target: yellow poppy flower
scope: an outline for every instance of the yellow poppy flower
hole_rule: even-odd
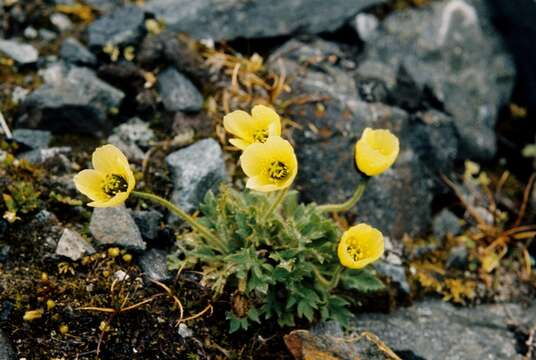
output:
[[[263,192],[269,192],[287,188],[291,185],[295,178],[297,173],[298,167],[297,159],[292,146],[289,142],[278,136],[271,136],[263,143],[254,143],[246,148],[240,158],[242,169],[249,178],[247,182],[246,186],[251,189]]]
[[[355,159],[359,170],[369,176],[375,176],[387,170],[395,161],[399,152],[399,139],[388,130],[374,130],[366,127],[361,137],[357,142],[355,148]]]
[[[237,137],[229,140],[231,144],[242,150],[254,143],[263,143],[271,136],[281,136],[281,131],[280,116],[272,109],[263,105],[257,105],[252,108],[251,115],[242,110],[238,110],[226,115],[223,120],[224,127],[226,131]]]
[[[350,228],[344,232],[338,246],[338,256],[340,261],[343,266],[353,269],[360,269],[377,260],[381,257],[384,251],[384,242],[382,233],[376,229],[367,224],[361,223]]]
[[[96,149],[92,156],[92,162],[94,169],[87,169],[80,172],[73,178],[77,189],[92,200],[88,205],[94,207],[113,207],[122,204],[128,197],[134,188],[135,184],[135,179],[125,155],[116,147],[112,145],[105,145]]]

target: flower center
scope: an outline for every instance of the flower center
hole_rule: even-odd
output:
[[[128,183],[122,176],[114,174],[108,174],[105,178],[102,188],[104,192],[108,195],[113,197],[118,193],[127,191],[128,187]]]
[[[347,253],[351,256],[354,261],[358,261],[364,258],[365,256],[363,249],[357,245],[355,240],[353,241],[348,241],[348,243],[346,249]]]
[[[279,181],[287,177],[289,172],[287,167],[283,162],[279,161],[273,161],[268,168],[268,175],[271,179],[275,181]]]
[[[266,129],[258,129],[260,130],[256,130],[253,134],[253,138],[255,142],[258,142],[263,143],[267,140],[268,136],[268,130]]]

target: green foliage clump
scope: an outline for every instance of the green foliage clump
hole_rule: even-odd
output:
[[[339,228],[319,210],[315,204],[306,205],[298,203],[297,192],[292,191],[287,194],[279,211],[267,212],[272,200],[264,194],[249,191],[239,192],[223,185],[217,196],[212,193],[207,194],[200,208],[203,215],[200,222],[220,237],[224,248],[214,246],[198,233],[193,232],[181,237],[178,242],[180,251],[170,257],[170,268],[175,269],[185,266],[191,267],[197,264],[203,269],[203,282],[212,288],[217,298],[226,290],[232,293],[232,309],[227,312],[231,332],[241,329],[247,329],[252,322],[259,322],[263,319],[276,318],[279,326],[293,326],[300,318],[311,322],[317,320],[335,320],[344,325],[352,315],[347,308],[356,302],[356,291],[363,292],[379,290],[384,286],[369,269],[353,270],[342,267],[337,256],[337,247],[341,234]]]

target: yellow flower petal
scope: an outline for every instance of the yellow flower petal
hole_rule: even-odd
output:
[[[252,143],[263,143],[271,136],[279,136],[281,132],[280,116],[272,109],[263,105],[257,105],[253,107],[251,116],[242,110],[238,110],[226,115],[223,120],[224,127],[226,131],[236,136],[236,138],[229,140],[232,144],[243,150]]]
[[[86,169],[77,174],[74,178],[74,182],[76,187],[78,191],[85,195],[94,201],[105,201],[108,197],[102,190],[102,185],[104,181],[104,174],[92,169]]]
[[[128,165],[128,161],[125,155],[116,147],[113,145],[109,144],[100,147],[95,150],[92,156],[92,161],[94,169],[102,173],[107,174],[113,174],[124,175],[125,169],[125,165],[129,166]]]
[[[253,107],[251,112],[253,120],[259,124],[264,128],[267,128],[269,136],[281,136],[281,129],[280,118],[278,114],[271,108],[263,105],[257,105]]]
[[[96,149],[93,154],[92,159],[94,170],[90,169],[84,170],[74,177],[74,182],[78,190],[94,201],[87,205],[95,207],[110,207],[119,205],[125,201],[134,189],[135,185],[135,178],[125,155],[119,149],[112,145],[106,145]]]
[[[223,122],[225,130],[230,133],[242,139],[251,143],[252,141],[251,133],[255,130],[254,124],[250,115],[246,111],[238,110],[224,116]]]
[[[383,255],[384,249],[384,242],[382,233],[376,229],[367,224],[362,223],[352,227],[343,233],[338,246],[338,256],[340,261],[343,266],[354,269],[360,269],[379,259]]]
[[[130,193],[128,192],[120,192],[113,197],[102,201],[94,201],[90,203],[88,203],[88,206],[100,208],[113,207],[118,206],[125,202],[128,197]]]
[[[240,159],[242,168],[244,172],[249,178],[246,186],[254,190],[265,192],[275,191],[289,187],[293,182],[297,174],[298,168],[297,159],[292,146],[289,142],[277,136],[273,136],[268,138],[265,143],[256,143],[249,146],[245,149]]]
[[[373,130],[369,128],[366,128],[363,133],[361,138],[357,142],[355,148],[355,160],[359,170],[369,176],[374,176],[380,174],[389,168],[395,161],[399,152],[399,139],[388,130]]]
[[[242,150],[243,150],[250,145],[250,143],[238,138],[233,138],[228,141],[234,146]]]

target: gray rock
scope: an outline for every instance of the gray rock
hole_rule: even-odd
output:
[[[74,231],[70,230],[66,228],[57,244],[56,253],[58,255],[67,257],[74,261],[77,261],[85,255],[90,255],[96,252],[95,250],[81,235]]]
[[[52,134],[48,131],[31,129],[15,129],[13,132],[13,139],[18,143],[30,149],[44,149],[48,147],[52,138]]]
[[[68,167],[69,161],[66,155],[71,153],[71,147],[53,147],[51,148],[46,148],[33,150],[23,153],[18,158],[23,159],[33,164],[40,165],[53,161],[59,161],[63,163]]]
[[[336,30],[361,10],[374,4],[381,3],[383,0],[358,0],[354,1],[336,0],[327,2],[322,0],[277,0],[273,1],[253,0],[246,2],[235,0],[220,1],[216,0],[197,0],[193,2],[189,0],[154,0],[146,2],[145,9],[157,17],[162,18],[171,31],[185,32],[197,38],[211,38],[217,40],[233,39],[239,37],[249,38],[264,37],[270,37],[295,33],[316,33]]]
[[[95,208],[92,215],[89,226],[89,230],[98,243],[102,245],[116,245],[138,251],[145,250],[146,245],[142,238],[141,234],[134,220],[123,204],[121,206],[109,208]]]
[[[524,310],[519,304],[480,305],[474,308],[460,308],[439,300],[426,300],[410,307],[400,309],[390,314],[363,314],[358,316],[349,329],[354,336],[364,331],[369,331],[377,335],[389,347],[403,358],[459,360],[488,359],[522,359],[521,355],[516,352],[516,340],[514,334],[508,329],[508,324],[513,321],[523,324],[534,318],[535,309]],[[338,336],[328,329],[317,331],[317,335]],[[350,334],[348,344],[355,344]]]
[[[435,237],[439,240],[443,239],[449,234],[453,235],[457,235],[460,233],[461,229],[460,219],[457,216],[447,209],[443,209],[440,213],[435,216],[433,220],[433,233]]]
[[[308,43],[291,40],[276,52],[268,61],[268,66],[277,69],[280,58],[288,74],[294,80],[291,84],[294,92],[327,99],[323,103],[325,110],[320,115],[315,103],[289,108],[289,117],[301,125],[303,130],[295,129],[292,134],[300,166],[297,182],[304,200],[320,203],[342,202],[350,197],[362,176],[356,172],[354,154],[355,143],[365,127],[388,128],[400,137],[401,152],[393,168],[371,180],[363,197],[356,208],[360,221],[367,221],[397,242],[405,233],[417,234],[427,230],[431,222],[431,205],[439,171],[451,165],[457,150],[456,136],[449,125],[450,117],[424,112],[418,116],[411,116],[405,110],[378,102],[368,102],[361,100],[355,80],[348,75],[346,55],[336,44],[314,39]],[[439,163],[428,159],[442,159]],[[429,117],[438,121],[429,123]],[[337,59],[337,64],[332,63],[333,58]],[[442,141],[437,144],[433,143],[438,139]],[[453,139],[445,140],[448,135]]]
[[[371,14],[364,13],[360,13],[355,17],[354,24],[356,31],[361,39],[366,41],[366,40],[370,39],[372,35],[379,25],[379,21],[377,17]]]
[[[123,151],[129,160],[137,162],[142,162],[145,156],[145,152],[141,149],[147,149],[154,138],[154,134],[153,130],[149,128],[149,125],[138,118],[131,118],[129,121],[114,128],[113,133],[108,139],[108,143],[115,145],[122,151]]]
[[[0,360],[14,360],[17,358],[9,340],[2,330],[0,330]]]
[[[0,263],[4,263],[6,262],[11,251],[11,247],[10,246],[6,244],[2,244],[1,246],[0,244]],[[3,221],[0,224],[0,235],[2,235],[3,237],[4,226],[7,227],[7,222]]]
[[[131,5],[127,5],[99,18],[90,25],[87,30],[88,38],[88,46],[91,48],[101,48],[108,44],[116,46],[136,43],[143,34],[144,13],[139,7]]]
[[[92,53],[82,44],[74,38],[70,37],[65,39],[60,49],[60,55],[62,59],[71,64],[80,65],[94,66],[97,64],[97,60],[96,56]]]
[[[64,14],[60,13],[55,13],[50,16],[50,20],[53,25],[61,32],[63,32],[72,28],[73,24],[69,17]]]
[[[387,277],[406,295],[411,295],[411,289],[407,279],[404,266],[397,264],[390,263],[386,261],[379,261],[374,263],[374,267],[380,275]]]
[[[172,279],[172,274],[168,269],[167,258],[167,254],[163,251],[155,249],[151,249],[143,254],[139,259],[139,264],[144,274],[151,279],[159,281],[166,281]]]
[[[463,270],[467,268],[468,262],[468,257],[469,253],[467,247],[464,245],[461,245],[454,247],[450,250],[446,263],[446,268],[454,268]]]
[[[364,56],[358,71],[361,75],[382,79],[391,91],[395,88],[394,76],[403,68],[421,89],[429,88],[436,99],[443,104],[446,111],[452,115],[460,136],[464,156],[485,159],[492,158],[496,151],[494,126],[496,121],[498,109],[509,100],[515,76],[515,68],[510,56],[503,46],[501,38],[491,25],[486,4],[480,0],[452,0],[432,3],[422,7],[394,12],[385,19],[377,30],[367,40]]]
[[[119,107],[125,95],[120,91],[97,78],[94,72],[86,68],[72,67],[63,78],[61,70],[56,71],[54,82],[47,83],[36,90],[26,97],[22,105],[21,115],[17,120],[17,127],[38,128],[47,129],[53,132],[76,132],[97,135],[109,129],[111,125],[107,120],[107,115],[110,110]]]
[[[148,240],[153,240],[157,238],[158,232],[160,228],[160,223],[163,219],[163,215],[159,212],[155,210],[140,210],[136,211],[132,211],[132,215],[143,237]]]
[[[43,28],[38,30],[39,37],[43,40],[48,41],[52,41],[56,39],[57,38],[57,34],[54,32]]]
[[[0,52],[22,65],[35,63],[38,59],[39,55],[38,52],[32,45],[21,43],[15,40],[10,40],[0,39]]]
[[[192,82],[186,77],[173,68],[171,67],[164,70],[158,74],[158,79],[157,86],[165,108],[171,112],[198,112],[202,109],[203,101],[203,97]]]
[[[195,209],[204,197],[207,191],[211,190],[216,191],[219,183],[225,180],[227,176],[221,147],[214,139],[204,139],[192,145],[174,152],[166,157],[166,162],[171,172],[174,188],[171,201],[186,211],[189,212]]]
[[[113,129],[113,133],[119,136],[120,138],[128,143],[133,143],[143,148],[148,148],[151,144],[154,139],[154,132],[149,126],[149,124],[136,117],[135,117]]]

